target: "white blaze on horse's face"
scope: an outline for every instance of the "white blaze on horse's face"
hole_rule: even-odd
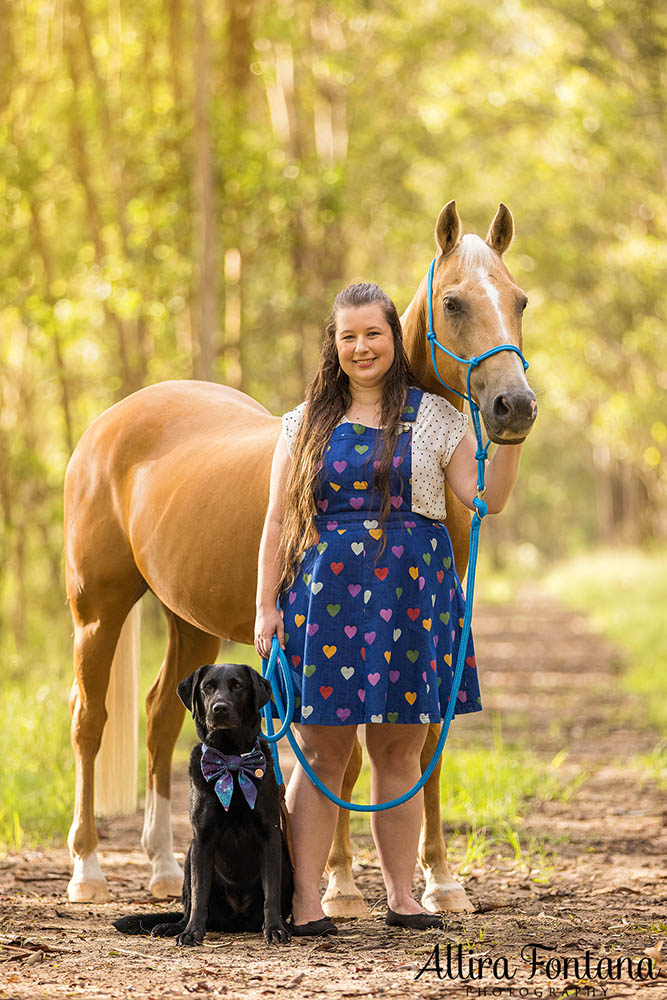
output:
[[[500,307],[500,298],[498,290],[490,280],[488,274],[484,268],[480,266],[477,270],[478,279],[483,290],[491,302],[496,314],[499,328],[499,332],[502,336],[504,342],[510,343],[509,336],[502,311]]]
[[[436,229],[436,238],[441,252],[435,266],[433,285],[433,312],[435,333],[440,342],[462,358],[469,358],[504,344],[522,347],[522,316],[528,300],[513,278],[501,258],[513,238],[513,221],[508,209],[501,205],[485,240],[471,233],[460,238],[460,222],[454,203],[450,202],[441,212]],[[487,432],[492,440],[499,443],[518,443],[526,437],[532,426],[537,412],[535,397],[526,380],[521,360],[515,351],[503,351],[483,361],[472,371],[470,381],[472,396],[478,404]],[[437,352],[438,367],[444,380],[461,391],[465,390],[466,366],[448,358],[443,352]]]

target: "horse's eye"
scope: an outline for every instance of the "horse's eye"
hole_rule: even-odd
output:
[[[459,305],[457,301],[449,296],[444,298],[443,302],[446,313],[452,314],[456,313],[459,309]]]

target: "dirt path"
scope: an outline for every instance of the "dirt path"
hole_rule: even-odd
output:
[[[110,926],[111,918],[151,903],[145,890],[148,868],[139,849],[140,816],[110,822],[102,829],[101,856],[116,902],[102,907],[65,903],[69,864],[65,849],[13,854],[0,860],[0,998],[130,997],[147,998],[202,996],[233,998],[288,996],[295,999],[321,997],[542,997],[577,996],[667,998],[667,970],[649,980],[645,952],[667,937],[667,802],[653,784],[625,765],[629,758],[654,747],[657,735],[633,728],[632,717],[641,707],[620,697],[615,680],[619,654],[589,631],[587,622],[534,590],[523,594],[520,606],[482,606],[476,611],[475,631],[486,712],[457,722],[456,740],[465,740],[465,727],[491,727],[493,712],[501,713],[504,740],[525,743],[546,759],[566,748],[572,774],[584,768],[588,778],[569,801],[527,805],[520,835],[527,842],[532,835],[546,846],[553,869],[547,884],[537,884],[506,849],[490,857],[464,881],[478,912],[445,917],[445,932],[412,933],[385,927],[383,894],[376,858],[368,838],[355,839],[360,868],[359,884],[375,914],[371,920],[346,922],[337,938],[296,940],[288,947],[267,949],[257,935],[209,935],[201,949],[181,950],[168,941],[120,937]],[[176,848],[184,851],[189,839],[185,783],[176,782]],[[467,978],[473,972],[484,962],[484,978]]]

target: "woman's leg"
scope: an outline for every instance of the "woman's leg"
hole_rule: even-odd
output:
[[[290,779],[286,794],[295,854],[294,891],[292,912],[294,924],[304,924],[324,917],[320,895],[320,882],[331,846],[339,808],[317,790],[298,762]],[[343,777],[353,749],[357,726],[294,725],[298,741],[308,762],[322,782],[335,794],[340,795]]]
[[[397,914],[414,914],[426,912],[412,896],[412,880],[416,863],[424,795],[421,791],[405,803],[389,810],[371,813],[371,830],[377,849],[386,889],[389,908]],[[429,726],[417,724],[366,724],[366,743],[371,765],[371,794],[373,803],[392,800],[412,788],[421,776],[420,757]]]

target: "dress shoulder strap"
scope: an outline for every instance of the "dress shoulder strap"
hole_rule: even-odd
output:
[[[407,392],[405,405],[401,414],[401,421],[405,423],[415,421],[424,392],[423,390],[415,387],[410,387]]]

